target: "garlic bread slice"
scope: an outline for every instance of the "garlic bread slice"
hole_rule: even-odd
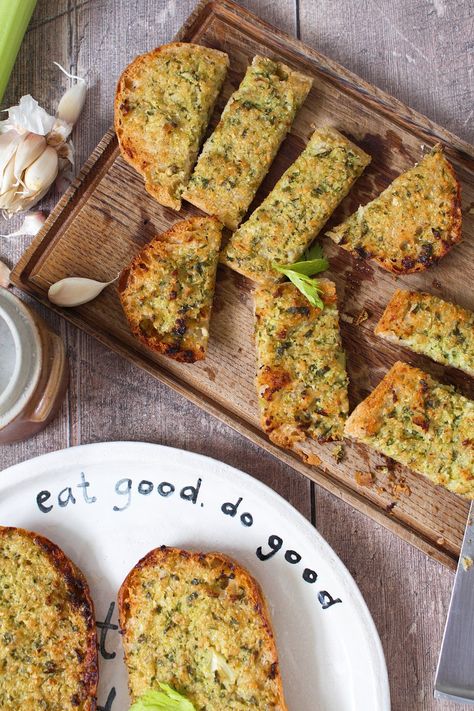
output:
[[[309,438],[322,442],[342,440],[344,425],[349,410],[348,395],[348,381],[345,365],[345,355],[340,338],[336,291],[334,283],[326,279],[318,279],[324,310],[311,305],[303,294],[291,283],[275,284],[271,286],[260,286],[255,293],[257,364],[256,383],[259,401],[262,428],[277,445],[292,449],[294,444]]]
[[[185,43],[170,43],[136,58],[123,72],[118,82],[115,101],[115,128],[123,158],[144,177],[146,190],[163,205],[179,210],[181,206],[181,194],[188,181],[217,98],[225,78],[229,62],[228,57],[225,53],[202,46]]]
[[[367,154],[333,128],[322,128],[314,132],[303,152],[282,176],[268,196],[232,236],[221,255],[221,262],[259,283],[271,283],[279,280],[282,276],[274,269],[273,264],[289,264],[298,260],[317,235],[337,206],[348,193],[353,184],[371,160]]]
[[[225,226],[232,230],[236,229],[247,211],[281,144],[292,124],[298,110],[308,94],[313,80],[283,64],[264,57],[255,56],[239,87],[229,99],[216,128],[204,146],[183,197],[208,214],[217,216]]]
[[[149,348],[179,361],[191,363],[204,358],[209,334],[209,326],[221,238],[222,226],[216,218],[197,216],[177,223],[169,230],[146,244],[120,276],[119,291],[122,306],[133,334]]]
[[[247,711],[252,708],[268,711],[286,711],[275,641],[267,608],[261,589],[253,577],[235,561],[220,553],[200,553],[162,546],[149,552],[131,571],[121,586],[119,594],[119,619],[129,677],[130,696],[134,702],[149,690],[158,689],[160,683],[168,685],[188,699],[196,710],[217,711]]]
[[[396,290],[375,329],[375,334],[391,342],[405,346],[418,353],[425,355],[442,364],[460,369],[474,377],[474,313],[431,294],[413,291]]]
[[[94,609],[87,583],[81,572],[54,543],[40,535],[20,528],[0,527],[0,710],[25,709],[46,709],[50,711],[95,711],[98,678],[97,643]]]
[[[417,164],[396,178],[387,189],[371,202],[360,208],[343,223],[327,233],[340,246],[362,259],[372,258],[388,271],[401,274],[423,271],[443,257],[454,245],[461,241],[461,210],[460,187],[453,168],[446,158],[440,145],[436,147]]]
[[[366,399],[359,404],[346,422],[345,435],[363,443],[401,463],[451,491],[469,498],[474,499],[474,401],[465,398],[449,385],[442,384],[426,373],[403,362],[396,362],[383,379]]]

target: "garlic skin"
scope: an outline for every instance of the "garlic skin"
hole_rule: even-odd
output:
[[[71,277],[65,278],[51,285],[48,291],[48,298],[51,303],[63,307],[73,307],[82,305],[91,301],[97,297],[106,287],[117,280],[119,276],[108,282],[103,282],[81,277]]]

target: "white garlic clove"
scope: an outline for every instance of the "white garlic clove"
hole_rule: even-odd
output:
[[[55,180],[58,173],[58,154],[54,148],[47,146],[42,153],[25,171],[23,182],[29,193],[25,196],[29,198],[31,194],[43,190],[46,186],[47,190]]]
[[[114,282],[118,277],[108,282],[101,282],[87,278],[77,277],[69,277],[61,280],[51,285],[48,291],[48,299],[56,305],[63,307],[72,307],[79,306],[95,299],[106,287]]]
[[[42,188],[44,189],[31,193],[24,193],[18,192],[18,188],[15,188],[7,193],[3,196],[0,196],[0,209],[4,209],[9,217],[20,212],[26,211],[33,207],[45,196],[51,186],[47,185]]]
[[[7,288],[9,288],[8,287],[10,283],[10,273],[11,273],[9,268],[6,264],[1,261],[0,262],[0,287]]]
[[[11,237],[23,235],[36,235],[44,224],[46,217],[44,213],[40,211],[36,211],[36,212],[26,215],[22,224],[19,229],[9,234],[0,235],[2,237]]]
[[[18,146],[15,154],[14,175],[17,180],[21,178],[23,171],[27,169],[43,152],[46,147],[46,141],[45,137],[34,133],[30,133],[25,136],[25,138]]]
[[[87,86],[84,80],[82,80],[70,87],[63,95],[59,103],[56,114],[57,118],[73,126],[77,121],[84,105],[87,91]]]
[[[3,172],[3,177],[0,181],[0,195],[3,195],[7,192],[17,187],[18,184],[14,174],[15,157],[13,155],[5,168]]]
[[[10,160],[15,153],[17,146],[24,137],[12,129],[4,133],[0,134],[0,179],[3,175],[3,173]]]

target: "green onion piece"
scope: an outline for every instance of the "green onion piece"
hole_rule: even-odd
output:
[[[1,102],[22,41],[29,22],[36,4],[36,0],[0,0],[0,102]]]

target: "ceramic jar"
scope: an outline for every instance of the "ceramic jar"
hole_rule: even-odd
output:
[[[42,319],[7,289],[0,288],[0,443],[8,443],[28,438],[43,428],[54,416],[58,410],[65,395],[68,379],[68,369],[64,345],[60,337],[53,333]]]

